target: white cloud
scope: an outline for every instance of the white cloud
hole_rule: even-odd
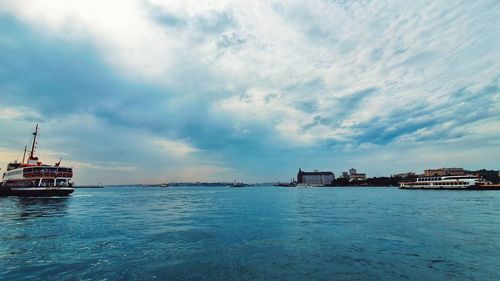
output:
[[[499,64],[494,62],[499,50],[493,46],[498,42],[493,26],[499,21],[491,8],[493,2],[459,3],[452,5],[437,3],[402,3],[390,1],[342,3],[318,1],[295,2],[279,1],[128,1],[4,1],[1,7],[40,29],[47,28],[60,36],[71,38],[89,38],[101,51],[105,59],[132,77],[140,77],[169,84],[178,83],[175,79],[188,79],[192,73],[179,73],[188,64],[195,65],[193,69],[211,69],[214,77],[223,77],[219,90],[234,90],[252,87],[269,88],[285,91],[290,86],[317,79],[324,81],[324,88],[313,91],[287,92],[287,96],[297,101],[308,95],[324,102],[324,111],[334,104],[331,97],[344,97],[363,89],[374,87],[383,89],[380,95],[403,104],[419,99],[436,102],[435,97],[446,95],[460,86],[465,78],[478,88],[490,82],[498,73]],[[179,28],[163,25],[155,18],[155,14],[172,16],[185,23]],[[367,107],[356,109],[354,114],[363,114],[362,119],[378,116],[382,111],[366,112]],[[224,27],[209,33],[206,29],[224,20],[231,21]],[[216,44],[224,38],[235,41],[222,49]]]
[[[7,108],[0,108],[0,119],[4,119],[4,122],[7,122],[22,119],[33,119],[40,118],[40,115],[30,109],[26,107],[11,107]]]
[[[3,108],[1,109],[0,110],[0,119],[15,119],[20,117],[23,116],[23,113],[17,110],[9,108]]]
[[[145,10],[141,1],[128,0],[124,1],[99,1],[95,0],[77,1],[71,1],[57,0],[48,2],[35,0],[21,1],[7,1],[1,1],[1,9],[13,13],[22,20],[28,22],[37,30],[44,33],[48,31],[57,36],[70,40],[86,40],[90,39],[101,52],[104,59],[114,66],[118,67],[119,71],[133,78],[137,77],[154,81],[160,78],[165,79],[169,70],[174,62],[177,45],[176,35],[167,33],[150,19],[148,14]]]
[[[181,141],[170,140],[164,139],[156,139],[152,138],[152,145],[157,147],[168,156],[173,157],[184,157],[189,156],[189,155],[199,151],[199,150],[185,142]]]

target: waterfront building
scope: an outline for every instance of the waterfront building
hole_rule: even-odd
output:
[[[362,173],[355,173],[357,174],[350,175],[350,181],[361,181],[366,180],[366,174]]]
[[[342,178],[347,179],[349,179],[350,178],[348,173],[346,172],[342,172]]]
[[[312,172],[307,172],[303,171],[299,168],[298,174],[297,177],[297,182],[298,184],[309,185],[314,185],[318,186],[331,185],[335,179],[335,176],[333,172],[329,171],[318,171],[316,170]]]
[[[357,173],[357,170],[355,168],[351,168],[350,170],[349,168],[349,180],[352,181],[362,181],[366,180],[366,174],[364,173]]]
[[[392,177],[398,177],[403,178],[414,177],[417,175],[413,172],[408,172],[406,173],[401,173],[392,175]]]
[[[424,176],[427,177],[446,176],[458,176],[465,175],[465,172],[463,168],[441,168],[437,169],[430,169],[424,170]]]

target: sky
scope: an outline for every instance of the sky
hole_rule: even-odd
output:
[[[500,2],[496,0],[463,1],[323,0],[294,1],[106,0],[50,0],[0,0],[0,169],[13,160],[20,160],[36,124],[41,125],[37,153],[42,161],[52,164],[62,158],[62,164],[74,167],[76,184],[97,184],[154,183],[176,181],[235,181],[255,182],[286,181],[295,176],[298,169],[332,171],[337,175],[353,167],[370,176],[382,176],[411,171],[419,173],[428,168],[449,167],[500,169]]]

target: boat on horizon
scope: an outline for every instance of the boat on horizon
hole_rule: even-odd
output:
[[[251,185],[241,182],[237,182],[235,181],[229,186],[234,188],[243,187],[249,186]]]
[[[294,178],[292,178],[289,183],[285,182],[283,182],[283,183],[279,181],[273,184],[273,186],[284,187],[297,187],[297,180],[296,182]]]
[[[73,169],[69,167],[60,166],[61,160],[53,165],[43,164],[35,155],[36,142],[38,134],[38,125],[37,123],[33,136],[33,140],[30,153],[26,162],[25,159],[27,147],[25,147],[22,162],[15,161],[8,164],[7,169],[3,174],[0,184],[0,196],[21,196],[36,197],[59,196],[67,196],[74,192],[72,179],[73,175]]]
[[[455,175],[453,176],[444,176],[424,177],[420,177],[415,180],[417,181],[405,182],[401,182],[399,189],[417,189],[440,190],[500,190],[500,184],[492,184],[491,182],[487,182],[482,179],[477,175]]]

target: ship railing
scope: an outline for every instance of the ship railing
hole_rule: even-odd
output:
[[[73,174],[72,172],[56,172],[58,173],[50,172],[33,172],[29,173],[24,173],[24,175],[23,176],[28,178],[33,177],[66,177],[70,178],[74,175]]]

